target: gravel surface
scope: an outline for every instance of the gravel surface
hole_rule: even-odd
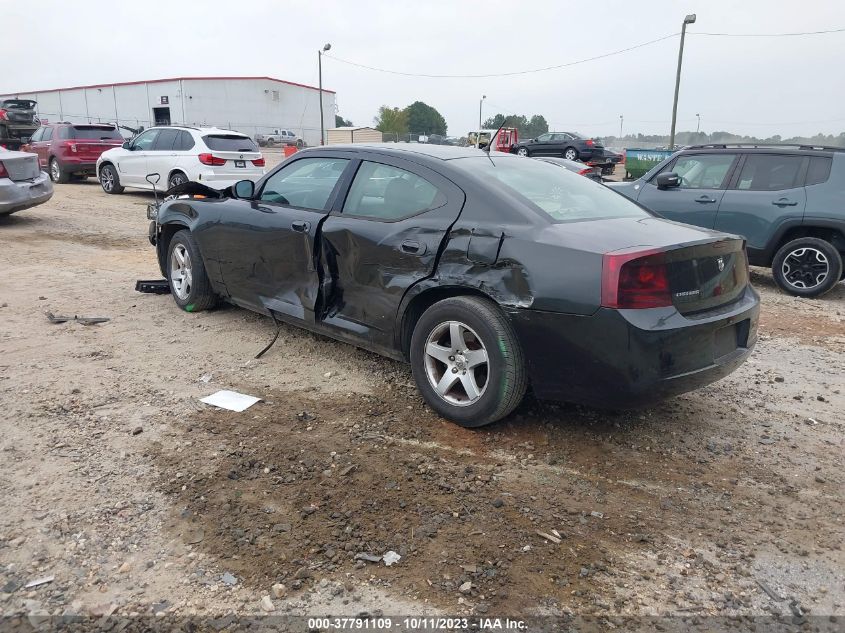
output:
[[[477,431],[465,430],[437,418],[420,400],[406,366],[288,326],[262,359],[252,359],[274,334],[272,321],[231,306],[193,315],[178,310],[170,297],[135,293],[134,280],[160,277],[147,236],[146,192],[107,197],[94,180],[57,186],[52,201],[0,221],[0,401],[5,412],[0,428],[0,616],[77,613],[91,615],[322,613],[693,615],[845,616],[843,412],[845,396],[845,285],[817,302],[779,295],[766,271],[755,271],[752,279],[764,298],[760,342],[750,361],[730,378],[645,411],[619,413],[527,401],[508,420]],[[264,399],[243,413],[220,411],[198,401],[219,389],[232,389]],[[48,323],[45,313],[111,317],[101,325]],[[389,551],[401,557],[388,566],[382,557]]]

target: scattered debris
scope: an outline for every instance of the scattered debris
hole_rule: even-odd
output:
[[[400,555],[394,551],[390,550],[385,553],[382,558],[386,566],[390,566],[397,562],[401,559]]]
[[[224,572],[221,577],[221,582],[227,585],[232,586],[236,585],[238,582],[237,578],[229,572]]]
[[[208,373],[203,375],[199,378],[199,381],[206,384],[210,382],[214,376],[210,373]]]
[[[536,533],[539,536],[553,543],[557,544],[561,543],[561,539],[558,537],[542,532],[538,530]]]
[[[471,593],[472,585],[471,581],[467,581],[465,582],[459,586],[459,592],[465,594]]]
[[[199,400],[202,402],[220,408],[237,412],[241,412],[245,410],[261,400],[261,398],[251,396],[228,390],[222,390]]]
[[[136,283],[135,290],[138,292],[150,294],[169,294],[171,291],[169,282],[165,279],[159,280],[137,280]]]
[[[284,598],[287,594],[287,589],[285,585],[280,583],[277,583],[272,586],[271,590],[275,598],[280,599]]]
[[[497,498],[492,501],[492,503],[493,507],[497,508],[501,508],[504,504],[504,502],[501,498]]]
[[[140,426],[136,426],[131,432],[131,436],[136,436],[142,433],[144,429]]]
[[[77,322],[83,325],[92,325],[110,321],[110,317],[87,317],[75,315],[71,316],[54,315],[52,312],[47,312],[46,315],[48,319],[51,323],[58,324],[73,321]]]
[[[773,600],[780,602],[784,598],[779,595],[765,582],[760,580],[756,580],[757,583],[762,590]]]
[[[355,555],[355,560],[363,560],[369,562],[378,562],[382,561],[383,557],[382,556],[374,555],[362,552]]]
[[[590,511],[590,516],[601,519],[604,518],[604,514],[602,512],[594,511]]]
[[[269,595],[264,595],[260,601],[260,606],[263,611],[270,612],[274,611],[275,607]]]
[[[46,584],[53,582],[56,576],[46,576],[39,578],[35,579],[27,583],[24,587],[28,589],[37,587]]]

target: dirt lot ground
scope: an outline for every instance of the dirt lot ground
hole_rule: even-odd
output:
[[[58,186],[50,203],[0,220],[0,405],[0,617],[27,614],[177,614],[334,613],[542,615],[782,615],[786,620],[845,615],[843,412],[845,401],[845,284],[818,302],[780,295],[766,271],[755,271],[753,281],[763,296],[762,337],[751,360],[732,376],[710,387],[644,411],[615,413],[528,401],[508,420],[480,430],[464,430],[437,418],[422,404],[407,366],[286,326],[276,346],[260,360],[252,359],[275,332],[270,320],[230,307],[193,315],[179,311],[170,297],[135,293],[135,279],[160,277],[147,236],[146,193],[106,196],[93,181]],[[198,399],[225,387],[262,397],[263,401],[241,414],[209,408]],[[44,312],[111,317],[102,325],[50,324]],[[402,556],[394,566],[360,560],[359,554],[380,556],[391,549]],[[45,576],[54,580],[28,589],[26,583]]]

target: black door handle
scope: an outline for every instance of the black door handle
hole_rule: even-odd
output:
[[[696,202],[703,203],[715,203],[716,199],[715,198],[711,198],[705,195],[702,196],[696,199]]]
[[[410,240],[406,240],[401,243],[400,247],[401,251],[407,253],[411,254],[422,255],[426,252],[426,245],[417,241]]]
[[[785,198],[780,199],[772,202],[773,205],[781,207],[790,206],[797,206],[798,203],[794,201],[791,201]]]
[[[295,231],[305,233],[310,230],[310,222],[298,220],[291,222],[291,228]]]

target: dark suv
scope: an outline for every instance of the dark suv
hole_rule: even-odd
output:
[[[47,170],[53,182],[66,183],[73,177],[85,178],[96,174],[96,162],[104,151],[123,145],[124,139],[114,124],[73,124],[65,122],[53,124],[45,124],[35,132],[27,145],[21,149],[38,154],[40,166]]]
[[[741,235],[746,238],[750,264],[771,268],[775,282],[784,291],[797,296],[814,297],[829,292],[843,277],[843,256],[845,252],[845,148],[796,145],[792,146],[728,145],[695,145],[677,152],[635,181],[608,185],[663,217],[681,222]]]

